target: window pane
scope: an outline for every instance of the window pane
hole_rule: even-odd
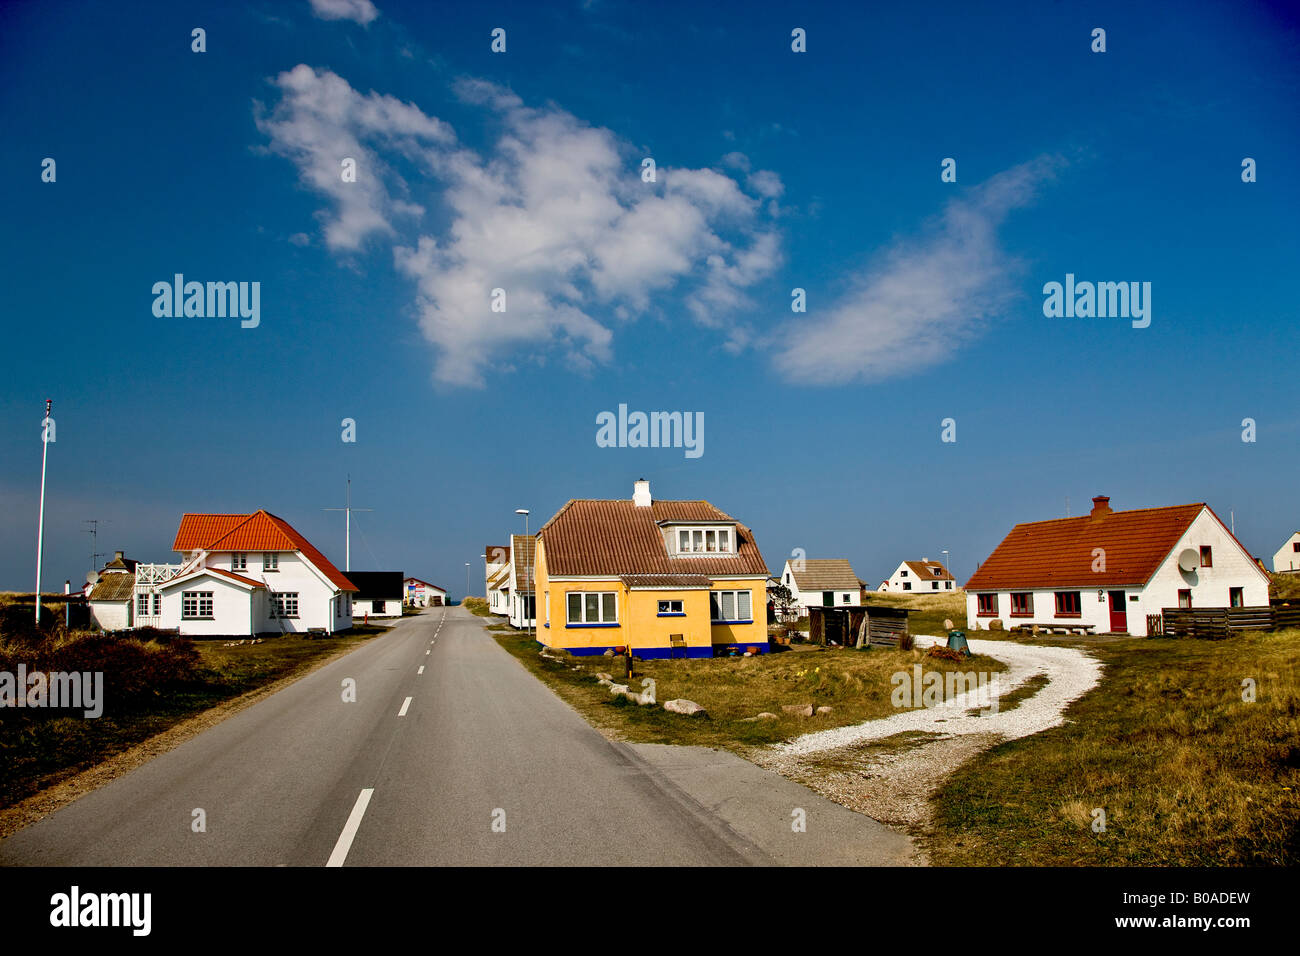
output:
[[[696,530],[692,532],[693,551],[698,552],[703,552],[703,534],[702,530]]]
[[[690,535],[688,530],[679,530],[678,535],[678,548],[679,552],[684,552],[689,550],[689,543]]]
[[[615,605],[615,594],[612,592],[606,592],[602,594],[603,612],[602,623],[614,623],[616,620]]]
[[[735,620],[735,592],[727,591],[721,593],[721,603],[723,620]]]
[[[570,592],[567,597],[568,609],[568,623],[580,623],[582,619],[582,598],[580,593],[576,592]]]
[[[706,541],[706,550],[709,552],[714,552],[717,548],[717,534],[715,530],[707,530],[705,535]]]
[[[744,620],[748,620],[752,619],[751,599],[751,591],[737,591],[739,619]]]
[[[723,530],[719,531],[719,551],[723,553],[729,553],[731,549],[730,546],[730,530]]]
[[[721,616],[720,613],[719,592],[710,592],[710,611],[712,620],[719,620]]]
[[[585,615],[584,620],[588,623],[594,623],[599,622],[599,594],[594,592],[584,593],[585,607]]]
[[[658,609],[659,613],[665,613],[669,612],[670,608],[671,602],[667,601],[658,601]]]

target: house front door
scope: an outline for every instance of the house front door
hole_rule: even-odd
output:
[[[1109,591],[1109,610],[1110,623],[1109,630],[1113,633],[1127,633],[1126,603],[1126,593],[1122,591]]]

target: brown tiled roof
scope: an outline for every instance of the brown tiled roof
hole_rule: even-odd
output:
[[[685,588],[708,588],[710,584],[709,576],[701,574],[657,575],[643,574],[622,575],[621,581],[630,588],[678,589]]]
[[[965,585],[968,590],[995,590],[1064,587],[1102,587],[1114,585],[1145,585],[1202,510],[1209,506],[1200,503],[1177,506],[1123,511],[1027,523],[1016,525]],[[1105,572],[1093,572],[1094,549],[1104,549]]]
[[[511,535],[511,552],[514,568],[514,576],[517,586],[517,590],[532,592],[536,571],[535,542],[536,536]]]
[[[848,559],[804,559],[804,566],[802,570],[795,569],[792,562],[791,570],[795,583],[800,591],[836,590],[858,590],[859,580]]]
[[[508,582],[509,572],[509,565],[500,567],[488,580],[487,585],[489,589],[494,588],[499,588]]]
[[[952,580],[952,576],[941,562],[933,561],[922,562],[918,561],[904,561],[906,565],[918,579],[935,581]],[[930,568],[938,568],[941,573],[936,576]]]
[[[111,572],[102,575],[90,593],[88,600],[94,602],[118,602],[130,600],[133,593],[135,578],[135,574],[120,572]]]
[[[511,551],[510,547],[498,545],[489,545],[484,548],[485,564],[489,565],[500,564],[504,564],[509,562]]]
[[[768,572],[750,529],[737,522],[738,552],[731,556],[670,557],[657,521],[735,521],[707,501],[653,501],[649,507],[637,507],[628,499],[574,499],[565,504],[539,531],[549,575],[623,575],[634,574],[751,575],[767,577]]]

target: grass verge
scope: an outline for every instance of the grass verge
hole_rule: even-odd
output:
[[[1001,744],[969,761],[950,777],[933,797],[933,830],[924,837],[932,863],[943,865],[1138,865],[1147,866],[1294,865],[1300,861],[1300,629],[1274,633],[1244,633],[1222,641],[1152,639],[1060,640],[1034,642],[1083,647],[1107,664],[1101,685],[1066,710],[1067,724],[1021,740]],[[1243,700],[1243,681],[1254,680],[1254,702]],[[1105,831],[1093,830],[1100,817],[1104,811]]]

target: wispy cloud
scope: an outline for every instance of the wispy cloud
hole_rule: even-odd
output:
[[[611,358],[614,322],[648,312],[658,295],[674,290],[698,323],[726,330],[728,344],[738,348],[750,335],[735,316],[748,302],[744,291],[776,268],[781,258],[780,240],[762,200],[780,195],[783,186],[774,172],[756,171],[742,184],[719,170],[661,167],[653,184],[642,181],[639,153],[609,130],[590,125],[558,107],[532,108],[509,90],[484,80],[462,79],[453,90],[499,131],[491,145],[480,152],[462,145],[447,124],[391,97],[359,93],[335,74],[301,65],[275,78],[282,98],[269,114],[263,109],[257,122],[274,152],[294,160],[304,184],[332,200],[324,215],[326,244],[337,253],[356,250],[371,236],[391,242],[398,271],[414,283],[420,327],[436,349],[435,378],[444,384],[482,386],[487,368],[531,352],[540,357],[557,350],[572,367],[583,368]],[[414,191],[440,197],[446,225],[434,234],[423,228],[424,209],[406,198]],[[345,184],[339,176],[340,157],[356,155],[374,173]],[[408,185],[383,158],[398,153],[422,180]],[[505,312],[491,310],[494,288],[506,293]]]
[[[941,216],[916,238],[897,241],[854,279],[851,289],[824,311],[790,322],[780,337],[783,343],[774,361],[779,371],[792,381],[809,384],[840,384],[854,381],[871,382],[906,374],[945,361],[1002,313],[1014,295],[1011,282],[1018,263],[1000,247],[996,231],[1011,210],[1027,205],[1065,162],[1058,156],[1043,156],[995,175],[962,198],[950,201]]]
[[[371,0],[310,0],[313,13],[319,18],[329,20],[350,20],[362,25],[367,25],[379,16],[379,12]]]

